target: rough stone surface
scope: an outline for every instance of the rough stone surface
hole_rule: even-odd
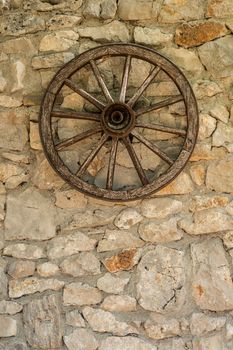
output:
[[[98,348],[98,342],[94,336],[93,333],[85,329],[78,329],[80,330],[75,330],[69,335],[64,337],[64,341],[66,345],[69,350],[94,350]]]
[[[158,245],[155,249],[145,254],[142,258],[138,266],[137,298],[140,305],[146,310],[154,311],[162,313],[181,309],[185,296],[185,290],[184,285],[185,281],[184,268],[184,253],[178,250],[165,247]]]
[[[52,34],[45,35],[42,39],[40,43],[39,50],[43,52],[46,51],[55,51],[53,52],[65,51],[69,50],[74,44],[75,46],[77,39],[78,41],[79,36],[77,33],[71,30],[66,30],[68,31],[62,31],[56,32]]]
[[[147,218],[162,219],[170,215],[172,215],[178,213],[182,210],[182,202],[180,201],[168,198],[155,198],[153,199],[147,199],[143,201],[141,207],[142,215],[146,217]]]
[[[135,235],[125,230],[106,230],[106,232],[104,238],[99,242],[97,250],[100,252],[109,251],[117,249],[131,248],[142,247],[144,244],[142,240],[137,237],[137,235]]]
[[[136,311],[136,303],[137,305],[136,299],[131,297],[127,295],[112,295],[114,296],[109,296],[105,298],[101,305],[101,308],[107,311],[114,312],[125,312]]]
[[[233,159],[230,157],[210,164],[207,169],[206,181],[206,185],[209,190],[213,190],[217,192],[233,193],[233,183],[232,179],[233,163]]]
[[[181,327],[180,322],[176,319],[168,319],[170,320],[166,320],[158,322],[147,320],[144,325],[145,330],[148,336],[152,339],[159,340],[176,336],[180,336],[182,331],[181,332]]]
[[[37,292],[43,292],[47,290],[59,290],[64,286],[64,282],[60,281],[56,279],[39,279],[35,277],[31,277],[23,280],[11,280],[9,283],[9,296],[12,298],[18,298],[24,295],[31,294],[33,294]]]
[[[217,147],[224,146],[231,151],[233,142],[232,141],[233,133],[233,129],[232,125],[227,125],[224,123],[220,122],[219,121],[216,129],[212,137],[212,144]]]
[[[98,42],[98,41],[103,42],[110,42],[114,41],[119,42],[128,42],[129,40],[129,33],[127,28],[125,24],[121,22],[117,21],[112,21],[114,22],[97,27],[89,27],[83,28],[78,29],[78,33],[79,33],[81,37],[88,38],[90,38]]]
[[[136,43],[148,45],[153,45],[157,46],[161,44],[165,44],[170,41],[172,40],[173,35],[162,31],[163,30],[158,29],[154,29],[143,27],[136,27],[134,31],[134,39]]]
[[[88,237],[82,233],[81,232],[77,232],[77,233],[70,234],[65,236],[56,237],[52,239],[49,243],[47,251],[48,251],[48,255],[49,259],[54,259],[69,256],[77,253],[83,251],[88,251],[93,250],[96,244],[96,240]]]
[[[131,336],[128,336],[124,337],[108,337],[104,340],[102,342],[100,346],[99,350],[112,350],[114,346],[115,350],[143,350],[157,350],[157,346],[153,345],[146,341],[142,340],[142,339]]]
[[[213,238],[213,239],[205,241],[201,243],[196,243],[192,244],[191,251],[193,263],[194,275],[192,283],[193,292],[193,296],[197,304],[201,309],[215,311],[220,311],[231,310],[233,307],[233,285],[229,268],[229,264],[227,260],[221,240],[217,238]]]
[[[194,188],[192,181],[190,177],[187,173],[183,172],[169,184],[164,188],[156,193],[156,196],[165,195],[187,194],[192,192]]]
[[[124,270],[129,270],[133,268],[138,262],[140,258],[141,254],[139,250],[138,252],[137,249],[133,248],[131,249],[125,250],[121,252],[118,254],[106,259],[103,261],[104,265],[109,272],[116,272]]]
[[[102,299],[102,295],[100,291],[96,288],[89,286],[89,285],[77,282],[78,283],[72,283],[66,286],[65,287],[63,297],[63,301],[65,305],[76,305],[80,306],[85,305],[91,305],[100,303]]]
[[[139,232],[140,236],[143,240],[147,242],[158,243],[164,243],[172,241],[180,240],[183,236],[183,232],[177,228],[177,221],[178,219],[174,217],[174,218],[167,219],[167,220],[163,222],[159,222],[155,220],[146,221],[139,226]]]
[[[233,39],[230,35],[204,44],[198,50],[200,58],[204,66],[205,66],[212,76],[217,77],[226,77],[230,75],[232,70],[233,64],[233,59],[229,52],[232,52],[233,44]]]
[[[190,327],[192,335],[196,336],[200,336],[207,333],[214,331],[218,331],[222,329],[224,326],[226,322],[226,317],[222,316],[223,317],[213,317],[206,315],[203,313],[194,313],[191,318],[190,325]]]
[[[175,39],[175,43],[186,48],[200,45],[204,43],[225,35],[227,34],[227,29],[223,24],[216,22],[208,21],[206,22],[198,23],[183,24],[177,27],[176,32]]]
[[[118,12],[120,19],[125,20],[144,20],[156,17],[157,13],[156,9],[154,6],[153,1],[149,0],[148,1],[142,0],[136,1],[135,3],[131,3],[133,2],[129,0],[119,0],[118,5]]]
[[[60,266],[62,272],[69,275],[76,277],[78,277],[90,275],[95,275],[100,274],[100,263],[99,261],[93,253],[85,252],[83,252],[76,256],[65,259]]]
[[[114,276],[110,273],[106,273],[105,275],[97,280],[97,287],[107,293],[118,294],[122,292],[129,281],[129,277],[127,277],[123,275],[120,276],[119,274],[116,276]]]
[[[231,1],[229,0],[215,1],[217,0],[208,0],[207,12],[207,16],[210,17],[231,17],[233,14],[233,5]]]
[[[55,193],[56,197],[56,201],[55,203],[57,207],[64,209],[71,209],[76,208],[78,209],[85,208],[87,203],[87,200],[84,195],[74,190],[69,190],[65,191],[58,191]]]
[[[3,300],[1,301],[0,302],[0,314],[5,314],[14,315],[22,311],[23,307],[22,305],[16,302],[11,301],[7,301]]]
[[[116,317],[111,313],[107,311],[102,310],[98,310],[90,307],[85,307],[83,310],[83,315],[84,317],[87,321],[94,331],[102,333],[103,332],[104,333],[108,332],[119,336],[124,336],[132,333],[137,334],[138,332],[136,328],[130,325],[125,322],[118,321]]]
[[[3,252],[4,255],[11,256],[16,258],[29,259],[39,259],[45,257],[45,255],[42,248],[35,245],[31,245],[19,243],[17,244],[13,244],[6,247]]]
[[[0,322],[1,326],[0,331],[0,337],[9,337],[16,336],[17,332],[17,324],[16,320],[10,317],[2,315],[0,315]]]
[[[114,222],[115,226],[116,226],[120,229],[128,229],[141,221],[142,221],[143,217],[139,214],[137,210],[130,208],[126,208],[128,209],[123,210],[116,218]]]
[[[44,240],[54,237],[56,234],[56,212],[50,200],[35,189],[31,188],[32,189],[26,189],[24,192],[16,194],[9,194],[7,201],[7,211],[5,223],[6,233],[7,240],[23,239]]]
[[[222,196],[214,195],[212,196],[194,196],[191,201],[189,208],[190,211],[194,212],[207,209],[219,207],[226,207],[229,203],[229,198],[225,196]]]
[[[83,318],[78,310],[74,310],[66,313],[66,324],[76,327],[86,328],[85,327],[85,322]]]
[[[37,56],[32,59],[32,66],[34,69],[51,68],[61,66],[68,62],[72,59],[74,58],[74,54],[70,52],[65,52],[63,53],[55,53],[47,55],[43,55]]]
[[[182,229],[189,234],[194,235],[206,234],[220,232],[233,229],[233,219],[229,216],[227,214],[223,213],[218,209],[213,208],[210,209],[199,211],[195,213],[193,218],[189,217],[181,220],[178,225]]]
[[[35,262],[31,261],[19,260],[15,261],[12,261],[14,262],[10,263],[7,269],[7,273],[12,277],[16,279],[30,276],[34,276],[33,275],[35,271]]]
[[[28,343],[33,347],[37,347],[41,349],[55,349],[61,347],[62,333],[62,329],[60,311],[60,305],[59,298],[55,295],[48,295],[50,296],[45,296],[41,299],[34,300],[25,305],[23,314],[25,326],[25,333]]]
[[[6,265],[7,265],[4,259],[2,258],[0,258],[0,298],[3,299],[7,297],[8,280],[6,274],[5,275],[6,269]]]
[[[114,219],[116,214],[113,210],[107,210],[97,209],[95,210],[86,210],[85,212],[81,212],[73,216],[73,220],[69,226],[66,228],[69,229],[86,228],[86,227],[90,228],[95,227],[107,225],[113,222]]]
[[[44,277],[48,277],[53,276],[59,273],[59,267],[55,264],[50,262],[46,262],[37,266],[37,272],[40,276]]]

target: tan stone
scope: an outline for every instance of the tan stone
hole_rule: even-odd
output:
[[[222,334],[215,334],[208,337],[202,338],[197,338],[193,340],[193,350],[210,350],[214,349],[219,350],[227,350],[227,349],[224,344],[224,340],[223,339]]]
[[[42,146],[39,133],[38,124],[33,122],[30,122],[30,145],[32,149],[41,150],[42,150]]]
[[[129,277],[124,274],[118,274],[113,276],[111,273],[107,273],[97,280],[97,287],[107,293],[118,294],[122,293],[124,290],[129,281]]]
[[[115,226],[116,226],[120,229],[128,229],[140,222],[141,222],[143,218],[136,209],[131,208],[127,208],[120,212],[120,214],[118,214],[114,222]]]
[[[219,195],[221,196],[215,195],[211,196],[194,196],[191,201],[189,208],[190,211],[194,212],[207,209],[219,207],[223,207],[227,206],[229,202],[229,198],[225,196]]]
[[[226,17],[231,17],[233,14],[233,4],[231,0],[208,0],[207,13],[205,14],[209,17],[221,17],[219,18]]]
[[[76,327],[86,328],[85,322],[80,313],[78,310],[71,310],[73,311],[68,311],[66,314],[66,324]]]
[[[187,24],[184,23],[177,27],[176,31],[175,40],[176,44],[187,48],[200,45],[204,43],[225,35],[226,35],[228,31],[224,25],[218,22],[208,21],[204,22],[200,22],[194,23],[190,22]]]
[[[76,93],[72,93],[64,97],[63,103],[62,103],[61,107],[77,110],[82,110],[82,109],[84,105],[84,99]]]
[[[170,215],[176,214],[182,210],[182,202],[178,201],[178,200],[167,198],[154,198],[152,199],[146,199],[142,201],[141,208],[142,215],[146,217],[146,218],[150,218],[161,219],[166,217]]]
[[[194,313],[191,318],[190,325],[191,332],[193,336],[198,336],[209,333],[209,332],[216,331],[214,332],[221,330],[224,326],[226,322],[226,317],[222,316],[223,317],[214,317],[207,315],[203,313]]]
[[[138,236],[128,231],[124,230],[106,230],[104,238],[99,242],[97,249],[98,252],[110,251],[112,250],[119,249],[136,248],[141,247],[145,244],[144,243]]]
[[[68,336],[64,336],[64,342],[69,350],[94,350],[98,348],[99,343],[96,339],[94,335],[90,330],[84,329],[77,329],[79,330],[75,330],[70,334]]]
[[[216,95],[222,92],[223,91],[222,89],[216,82],[208,80],[198,80],[197,82],[192,85],[195,95],[198,99],[202,99],[204,97],[211,97]]]
[[[166,220],[167,221],[159,222],[156,220],[145,221],[144,223],[140,224],[139,228],[139,232],[140,236],[144,241],[154,243],[166,243],[168,242],[180,240],[183,236],[183,232],[177,228],[177,224],[178,218],[174,217],[171,218]]]
[[[60,266],[63,273],[76,277],[79,277],[91,275],[95,275],[100,274],[100,263],[98,259],[93,253],[89,252],[83,252],[79,254],[68,258],[63,261]]]
[[[157,46],[162,44],[166,44],[167,42],[172,41],[173,35],[169,33],[164,32],[161,30],[157,28],[153,29],[144,27],[135,27],[134,32],[134,39],[136,43],[144,44],[149,45],[153,45]]]
[[[191,156],[190,159],[191,162],[196,162],[202,160],[206,160],[206,161],[210,160],[219,159],[223,158],[226,154],[227,153],[225,149],[224,148],[220,148],[212,147],[211,144],[207,144],[201,143],[199,144],[197,143]]]
[[[101,14],[100,12],[101,18],[106,19],[113,19],[115,16],[117,9],[117,5],[116,0],[103,0],[101,4]]]
[[[206,185],[209,190],[213,190],[217,192],[233,193],[233,179],[232,175],[233,171],[233,159],[231,158],[227,158],[216,162],[214,162],[209,165],[207,169],[206,184]]]
[[[4,300],[0,301],[0,314],[8,314],[13,315],[18,313],[23,310],[23,305],[20,304],[16,302],[12,301],[7,301]]]
[[[126,250],[125,250],[121,252],[118,254],[106,259],[103,261],[104,265],[108,271],[112,273],[115,272],[126,270],[131,270],[138,262],[140,257],[140,253],[134,248]]]
[[[90,38],[98,42],[99,41],[108,42],[117,41],[128,42],[129,40],[129,33],[127,28],[125,24],[116,20],[112,22],[111,23],[96,27],[87,27],[78,29],[78,32],[82,38],[83,37]]]
[[[126,323],[127,322],[118,321],[116,317],[111,313],[110,312],[99,309],[95,309],[90,307],[85,307],[83,311],[83,315],[93,330],[102,333],[106,333],[106,332],[114,334],[114,335],[123,336],[134,333],[134,334],[138,334],[138,332],[136,328]]]
[[[61,15],[57,14],[49,18],[46,24],[49,30],[57,30],[67,28],[72,28],[72,29],[76,26],[82,21],[82,17],[71,15]]]
[[[101,346],[100,346],[99,350],[137,350],[135,349],[142,350],[158,350],[157,346],[149,343],[137,337],[130,336],[118,337],[113,336],[109,336],[101,342]],[[169,350],[171,349],[170,347]]]
[[[32,260],[35,259],[39,259],[45,257],[45,255],[43,251],[43,248],[39,247],[40,246],[25,244],[21,243],[17,243],[8,246],[5,248],[4,249],[3,254],[9,256],[11,256],[15,258],[26,259]]]
[[[73,220],[67,228],[68,230],[75,229],[83,228],[87,227],[90,228],[107,225],[112,223],[115,218],[116,214],[116,213],[113,208],[112,210],[106,209],[104,210],[99,208],[95,210],[92,210],[89,209],[74,215]]]
[[[193,165],[190,169],[190,174],[192,179],[195,184],[199,186],[204,185],[206,172],[204,166],[200,164],[196,165]]]
[[[7,82],[5,78],[3,77],[2,72],[1,70],[0,73],[0,93],[4,91],[7,84]]]
[[[56,200],[55,205],[60,208],[65,209],[71,209],[76,208],[78,209],[85,208],[87,204],[87,198],[81,193],[76,190],[70,189],[72,190],[61,191],[57,191],[55,192]]]
[[[174,23],[184,21],[182,20],[189,21],[197,19],[200,19],[204,17],[204,5],[202,0],[191,0],[183,1],[166,0],[166,2],[162,2],[162,6],[159,15],[159,21],[165,23]]]
[[[148,1],[142,0],[138,0],[134,2],[130,0],[119,0],[118,5],[118,12],[120,19],[125,20],[142,20],[149,19],[153,18],[157,16],[157,12],[155,8],[153,6],[153,1],[149,0]]]
[[[230,231],[226,233],[225,234],[223,237],[223,241],[224,245],[228,248],[233,248],[233,231]]]
[[[191,193],[194,189],[194,187],[190,177],[187,173],[183,172],[169,184],[165,187],[159,191],[157,192],[155,196],[165,195],[169,195],[176,194],[178,195]]]
[[[37,272],[40,276],[45,277],[50,277],[55,275],[59,273],[59,268],[56,264],[49,262],[44,262],[46,263],[39,264],[37,267]]]
[[[0,315],[0,336],[1,338],[8,337],[16,336],[17,334],[17,321],[11,317],[2,315]]]
[[[210,112],[211,116],[221,121],[226,124],[228,123],[229,117],[230,115],[228,110],[225,105],[218,104],[211,108]]]
[[[15,163],[7,162],[2,162],[0,165],[0,181],[4,182],[4,183],[10,178],[14,176],[20,175],[23,171],[23,169],[17,165],[13,164]]]
[[[74,54],[70,52],[64,52],[60,53],[55,53],[46,55],[42,55],[33,57],[32,62],[32,67],[35,69],[39,69],[56,67],[61,66],[68,62],[72,59],[74,58]]]
[[[11,160],[13,162],[25,164],[29,164],[29,156],[25,154],[21,153],[23,154],[17,154],[13,153],[3,152],[2,155],[2,157],[8,160]]]
[[[114,312],[125,312],[136,311],[136,303],[137,305],[136,299],[131,297],[127,295],[114,295],[110,296],[107,296],[104,300],[101,305],[101,308],[107,311]]]
[[[31,276],[34,274],[35,270],[35,262],[29,261],[19,260],[11,263],[8,267],[8,271],[7,271],[10,276],[16,279],[19,278],[21,278]]]
[[[207,114],[200,114],[199,119],[199,123],[198,138],[199,140],[203,140],[211,136],[214,131],[215,131],[217,122],[216,121],[216,120]]]
[[[9,294],[10,298],[18,298],[24,295],[31,294],[35,294],[33,293],[39,292],[41,293],[47,290],[59,290],[64,286],[64,282],[56,279],[39,279],[35,277],[31,277],[23,280],[11,280],[9,283]]]
[[[82,306],[85,305],[91,305],[100,303],[102,300],[102,293],[96,288],[90,286],[86,284],[77,282],[79,283],[71,283],[65,286],[63,296],[63,302],[65,306],[72,305]]]
[[[180,336],[182,332],[181,329],[180,322],[176,319],[169,319],[165,320],[159,320],[156,322],[151,320],[147,320],[144,324],[145,331],[149,338],[157,340],[159,340],[176,336]]]
[[[46,51],[54,51],[56,52],[65,51],[69,50],[72,46],[76,44],[79,37],[79,35],[75,32],[71,30],[66,30],[68,31],[58,31],[53,34],[48,34],[43,37],[40,43],[39,50],[43,52]]]
[[[27,55],[33,55],[37,53],[37,50],[32,40],[29,39],[31,38],[25,37],[21,37],[19,38],[18,38],[7,40],[1,43],[0,46],[0,50],[6,54],[16,54],[27,53]]]
[[[227,148],[232,147],[233,143],[233,127],[231,124],[227,124],[220,122],[219,121],[216,129],[212,137],[212,144],[217,147],[224,146]]]
[[[214,239],[192,244],[191,249],[193,264],[194,277],[192,279],[192,292],[196,303],[201,309],[215,311],[221,311],[232,310],[233,306],[233,286],[229,264],[227,260],[225,251],[222,242],[219,238],[212,238]]]
[[[12,96],[0,94],[0,106],[2,107],[13,108],[21,106],[23,103],[22,96],[16,97],[17,96]]]

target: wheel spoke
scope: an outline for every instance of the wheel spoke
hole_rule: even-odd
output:
[[[92,161],[100,150],[104,144],[107,140],[109,136],[105,134],[103,134],[99,142],[92,152],[89,155],[84,162],[80,167],[77,173],[75,174],[79,177],[83,176],[88,167],[91,163]]]
[[[117,138],[113,138],[112,141],[112,145],[109,157],[109,161],[107,178],[106,189],[111,190],[112,190],[114,177],[115,167],[117,150],[118,146],[118,140]]]
[[[169,98],[163,101],[161,101],[155,104],[144,109],[140,110],[136,112],[136,117],[150,112],[161,108],[164,107],[174,104],[178,102],[183,101],[183,97],[182,95],[178,95]]]
[[[131,60],[132,58],[129,54],[126,58],[124,68],[123,76],[122,81],[120,94],[119,99],[120,102],[124,103],[125,101],[126,94],[128,82],[130,69],[131,64]]]
[[[100,114],[94,113],[90,113],[78,111],[75,111],[67,109],[55,109],[51,112],[51,116],[54,117],[70,119],[71,119],[89,120],[99,122],[100,120]]]
[[[149,183],[144,171],[141,164],[133,147],[130,141],[129,137],[125,138],[122,139],[122,140],[128,152],[136,170],[141,181],[143,185],[145,185]]]
[[[89,101],[89,102],[95,106],[100,110],[102,111],[104,109],[105,105],[94,97],[84,90],[78,87],[78,85],[72,81],[68,79],[66,79],[64,83],[70,88],[85,99]]]
[[[134,130],[130,133],[141,142],[152,151],[156,154],[167,163],[170,165],[171,165],[175,162],[173,160],[162,151],[156,146],[135,130]]]
[[[186,131],[181,129],[172,128],[156,124],[151,124],[137,122],[136,127],[144,128],[149,129],[155,130],[172,134],[175,134],[180,136],[184,136],[186,135]]]
[[[137,101],[149,85],[158,73],[159,73],[160,69],[159,67],[154,67],[152,71],[144,81],[136,92],[131,98],[128,102],[128,105],[132,107],[134,106]]]
[[[86,131],[80,134],[63,141],[62,141],[55,145],[56,150],[60,151],[61,150],[78,142],[86,138],[102,131],[102,128],[100,127],[96,128],[94,128]]]
[[[92,68],[93,72],[100,87],[105,97],[108,102],[114,102],[114,101],[103,79],[100,72],[98,67],[95,61],[94,60],[90,60],[90,64]]]

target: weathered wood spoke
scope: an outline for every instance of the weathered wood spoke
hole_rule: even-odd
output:
[[[108,171],[107,176],[106,189],[111,190],[112,190],[114,177],[115,167],[116,159],[118,144],[118,138],[113,138],[112,140],[112,144],[110,153],[109,158]]]
[[[98,67],[95,61],[94,60],[90,60],[90,64],[92,68],[93,72],[100,87],[105,97],[108,102],[114,102],[114,101],[103,79],[100,72]]]
[[[105,105],[97,99],[84,90],[78,87],[78,85],[69,79],[66,79],[64,83],[75,92],[81,96],[95,106],[100,110],[102,111],[104,109]]]
[[[101,127],[97,127],[84,132],[80,134],[63,141],[62,141],[55,145],[56,150],[60,151],[61,150],[76,143],[85,139],[89,137],[102,131],[102,129]]]
[[[175,162],[173,160],[162,151],[156,146],[151,142],[145,138],[145,137],[140,134],[135,130],[134,130],[130,133],[141,142],[152,151],[156,154],[167,163],[170,165],[171,165]]]
[[[129,138],[130,137],[125,137],[127,138],[123,138],[122,140],[127,150],[135,168],[141,181],[143,185],[145,185],[149,183],[143,168],[133,147]]]
[[[141,85],[139,88],[131,98],[128,102],[128,105],[132,107],[134,106],[137,101],[146,89],[156,76],[159,73],[160,69],[159,67],[154,67],[152,71]]]
[[[55,108],[51,113],[51,117],[55,117],[69,119],[73,119],[88,120],[93,121],[100,122],[100,114],[94,113],[90,113],[81,111],[77,111],[66,109],[61,109]]]
[[[103,134],[98,144],[97,145],[89,155],[80,167],[77,173],[76,172],[77,177],[82,177],[87,169],[88,167],[91,163],[102,147],[109,137],[108,135],[104,134]]]
[[[171,128],[169,127],[164,126],[157,124],[150,124],[137,122],[136,127],[148,129],[164,132],[181,136],[185,136],[186,135],[186,131],[182,129]]]
[[[122,80],[121,89],[119,99],[119,101],[124,103],[125,101],[127,88],[129,76],[130,69],[132,57],[129,54],[126,58],[124,68]]]
[[[144,109],[140,110],[136,112],[136,117],[150,112],[167,106],[174,104],[178,102],[183,101],[183,96],[181,95],[176,95],[178,96],[173,96],[163,101],[161,101],[155,104]]]

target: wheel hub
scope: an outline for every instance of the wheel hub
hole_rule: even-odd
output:
[[[117,103],[114,103],[110,105],[109,105],[104,109],[102,113],[101,120],[102,126],[106,133],[107,133],[112,136],[117,137],[125,137],[131,132],[135,125],[135,114],[133,110],[127,105],[124,103],[119,103],[121,102]]]

